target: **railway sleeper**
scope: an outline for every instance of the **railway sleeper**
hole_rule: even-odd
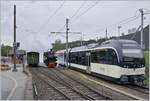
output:
[[[58,89],[66,93],[72,93],[75,92],[69,89]]]
[[[86,98],[77,96],[75,95],[71,96],[71,99],[74,100],[80,99],[85,100],[86,100]]]
[[[75,93],[78,93],[87,99],[91,99],[95,100],[96,99],[88,95],[85,95],[82,91],[81,93],[78,89],[70,87],[72,89],[75,91],[77,92]],[[60,92],[65,93],[63,91]],[[44,75],[43,76],[44,78]],[[50,76],[49,75],[49,77],[50,77]],[[63,82],[63,84],[64,84],[64,83]],[[54,85],[53,84],[53,86],[54,86]],[[68,87],[69,87],[69,86],[68,85]],[[58,90],[59,90],[59,89],[58,88]],[[66,94],[66,96],[67,96],[67,95]]]
[[[66,89],[66,87],[62,86],[57,87],[55,88],[62,89]]]
[[[56,99],[63,100],[68,100],[64,97],[60,96]]]
[[[67,91],[68,95],[70,93],[73,93],[73,91],[69,90],[71,91]]]
[[[49,93],[50,92],[54,93],[56,92],[52,89],[47,89]]]

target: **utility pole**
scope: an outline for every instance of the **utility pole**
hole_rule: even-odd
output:
[[[118,39],[120,36],[120,29],[123,27],[119,26],[118,26]]]
[[[83,44],[83,34],[81,32],[81,47]]]
[[[143,9],[139,9],[139,10],[141,14],[141,48],[143,49],[144,48],[143,45],[143,16],[144,14]]]
[[[25,51],[22,56],[22,60],[23,72],[25,72]]]
[[[68,62],[69,59],[68,58],[69,53],[68,50],[68,34],[70,33],[79,34],[83,34],[80,32],[69,32],[69,26],[68,28],[69,19],[67,17],[66,22],[66,32],[51,32],[51,34],[66,34],[66,68],[68,68],[69,67]]]
[[[106,41],[108,39],[107,32],[107,27],[105,33],[106,31]]]
[[[17,46],[16,39],[16,5],[14,5],[14,41],[13,45],[14,51],[14,66],[13,71],[17,72],[16,63],[16,50]]]
[[[66,22],[66,66],[68,69],[68,34],[69,28],[68,27],[69,19],[67,17]]]
[[[8,58],[8,50],[9,52],[8,48],[9,47],[6,48],[7,56]]]
[[[96,42],[98,42],[98,37],[96,37]]]

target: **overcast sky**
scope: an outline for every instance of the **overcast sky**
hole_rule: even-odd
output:
[[[59,31],[64,32],[66,27],[64,27],[66,18],[70,18],[69,22],[69,26],[70,32],[82,32],[84,40],[100,38],[105,37],[105,29],[107,28],[108,32],[108,36],[118,36],[118,31],[117,26],[122,25],[121,32],[127,33],[128,29],[135,27],[136,29],[140,24],[140,18],[136,18],[128,19],[123,25],[119,22],[127,18],[135,16],[140,16],[139,9],[144,8],[144,13],[150,13],[150,1],[35,1],[20,1],[22,2],[16,1],[1,1],[1,10],[0,8],[1,16],[1,43],[12,45],[13,41],[13,5],[16,4],[17,8],[17,42],[20,42],[20,49],[24,49],[28,51],[38,51],[42,52],[47,50],[51,48],[51,44],[57,39],[61,39],[62,42],[65,42],[65,34],[53,35],[49,32]],[[69,41],[80,40],[81,38],[81,34],[69,34]],[[150,23],[150,14],[145,15],[144,26]]]

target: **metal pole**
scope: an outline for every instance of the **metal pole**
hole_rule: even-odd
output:
[[[96,37],[96,41],[98,42],[98,37]]]
[[[13,71],[17,72],[15,71],[17,71],[16,64],[16,46],[17,48],[16,43],[16,5],[14,5],[14,41],[13,45],[14,49],[14,67]]]
[[[68,69],[68,32],[69,30],[68,25],[69,19],[67,17],[66,22],[66,66]]]
[[[25,72],[25,60],[24,57],[25,59],[25,54],[23,54],[22,60],[23,72]]]
[[[6,48],[7,52],[7,58],[8,56],[8,47]]]
[[[106,41],[108,39],[107,32],[107,27],[106,30]]]
[[[143,9],[139,9],[139,10],[141,14],[141,48],[143,49],[144,48],[143,45],[143,18],[144,12],[143,14]]]
[[[83,36],[81,32],[81,47],[83,44]]]
[[[118,26],[118,39],[120,36],[120,30],[121,26]]]

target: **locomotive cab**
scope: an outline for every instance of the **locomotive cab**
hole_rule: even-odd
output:
[[[145,71],[145,62],[144,58],[143,51],[140,47],[136,42],[132,43],[123,43],[122,46],[122,57],[121,66],[122,68],[121,72],[125,75],[121,75],[121,76],[120,80],[126,82],[124,81],[132,83],[141,84],[139,85],[143,84]]]

